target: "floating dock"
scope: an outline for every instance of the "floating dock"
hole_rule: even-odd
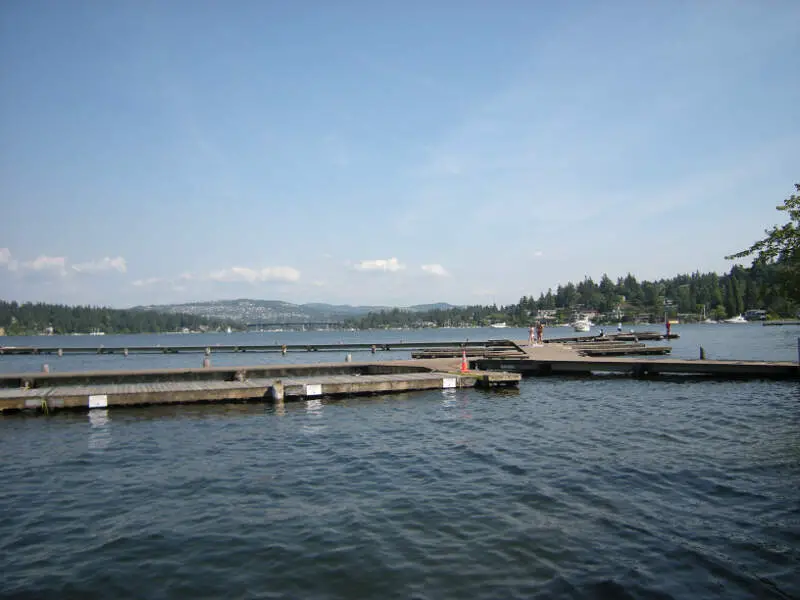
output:
[[[326,363],[301,365],[266,365],[144,370],[139,371],[117,370],[82,372],[0,374],[0,412],[33,409],[48,412],[62,408],[102,408],[121,406],[181,403],[258,401],[279,402],[286,400],[476,387],[518,386],[522,375],[590,375],[600,373],[615,373],[639,377],[653,377],[662,375],[701,376],[729,379],[757,378],[795,380],[800,379],[800,366],[794,362],[652,358],[620,355],[669,352],[669,347],[655,347],[635,342],[585,336],[570,342],[535,344],[505,340],[466,343],[434,342],[392,344],[391,349],[416,348],[423,358],[416,360]],[[340,345],[322,345],[326,349],[372,348],[374,344]],[[465,354],[468,368],[465,373],[461,364]]]
[[[115,354],[119,355],[138,354],[170,354],[199,353],[204,354],[227,353],[268,353],[366,351],[376,352],[430,349],[450,347],[456,345],[460,348],[482,348],[502,340],[468,341],[461,342],[440,342],[432,341],[408,342],[352,343],[318,344],[227,344],[205,345],[104,346],[0,346],[0,355],[55,355],[78,354],[86,355],[97,354]]]
[[[586,336],[581,338],[567,338],[573,342],[556,341],[550,340],[549,344],[561,344],[573,350],[582,356],[613,356],[636,355],[665,355],[671,352],[671,346],[649,346],[640,342],[621,341],[606,337],[594,337]],[[485,347],[472,347],[468,348],[448,347],[433,349],[424,349],[412,352],[411,356],[416,359],[439,358],[460,358],[464,352],[469,360],[482,359],[524,359],[528,357],[524,345],[509,340],[489,342]]]
[[[603,335],[570,336],[544,339],[544,343],[548,344],[553,343],[555,344],[564,343],[602,341],[626,341],[630,342],[657,341],[668,339],[679,339],[680,335],[676,333],[664,334],[653,331],[639,331],[637,332],[628,332],[606,333]]]
[[[382,363],[332,363],[326,364],[157,370],[0,374],[0,412],[34,409],[46,413],[63,408],[86,409],[163,404],[259,401],[264,402],[370,394],[383,394],[424,390],[481,387],[487,388],[517,386],[522,375],[515,373],[447,371],[439,368],[453,367],[452,361],[427,365],[395,361]]]
[[[648,377],[661,375],[702,376],[730,379],[741,379],[754,378],[795,380],[800,378],[800,367],[797,362],[781,361],[762,361],[687,359],[599,356],[588,356],[581,352],[579,345],[557,344],[534,346],[521,346],[527,356],[515,359],[503,358],[481,358],[469,361],[470,367],[480,369],[493,369],[533,376],[556,375],[590,375],[600,373],[616,373],[639,377]]]
[[[267,353],[368,351],[375,353],[385,351],[417,351],[421,353],[437,350],[443,355],[455,348],[460,355],[462,348],[475,353],[499,348],[512,349],[516,344],[508,340],[497,340],[481,341],[432,341],[364,342],[345,342],[329,344],[312,343],[308,344],[230,344],[196,345],[68,346],[0,346],[0,355],[93,355],[170,354]],[[636,342],[662,340],[668,337],[660,333],[643,331],[644,332],[608,334],[604,336],[579,336],[545,339],[545,343],[557,343],[607,341],[627,341]],[[677,339],[679,334],[669,334],[669,339]]]

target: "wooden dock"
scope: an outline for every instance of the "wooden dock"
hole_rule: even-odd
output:
[[[614,356],[637,355],[664,355],[671,353],[671,346],[648,346],[643,343],[620,341],[606,337],[586,337],[582,338],[569,338],[578,340],[570,343],[560,342],[583,356]],[[449,347],[433,349],[422,349],[411,353],[412,358],[418,359],[439,358],[460,358],[464,352],[469,360],[484,359],[522,359],[528,357],[524,346],[512,341],[507,340],[502,342],[497,341],[490,343],[483,347],[473,347],[469,348]],[[551,341],[551,344],[559,343]]]
[[[575,341],[529,345],[509,340],[470,343],[438,342],[408,343],[407,347],[418,347],[424,358],[416,360],[239,366],[142,370],[108,370],[104,371],[0,374],[0,412],[31,409],[47,412],[62,408],[104,408],[120,406],[205,402],[274,401],[366,394],[381,394],[419,390],[506,386],[518,386],[522,375],[589,375],[601,373],[617,373],[636,377],[675,376],[698,376],[731,379],[754,378],[800,380],[800,367],[794,362],[652,358],[618,354],[665,352],[670,348],[585,336]],[[462,373],[460,366],[465,352],[470,370]],[[349,346],[325,345],[340,350]],[[361,348],[371,348],[371,344],[359,344]]]
[[[605,333],[604,335],[594,335],[572,336],[549,338],[545,339],[543,343],[571,343],[575,342],[608,341],[625,341],[629,342],[658,341],[668,339],[679,339],[680,335],[673,332],[668,335],[653,331],[644,331],[632,332]]]
[[[470,362],[470,367],[520,373],[524,375],[589,375],[601,373],[615,373],[639,377],[649,377],[663,375],[716,377],[726,379],[741,379],[756,378],[793,380],[800,379],[800,367],[797,362],[781,361],[711,360],[701,359],[695,360],[664,358],[653,359],[641,357],[587,356],[568,344],[549,344],[537,347],[521,346],[526,352],[525,358],[511,359],[482,358]]]
[[[0,355],[117,355],[126,356],[132,354],[199,354],[238,353],[272,353],[366,351],[374,353],[386,351],[416,351],[421,355],[428,351],[432,355],[439,354],[446,355],[448,351],[456,350],[459,354],[463,348],[477,355],[482,351],[503,349],[512,350],[516,343],[506,340],[496,339],[481,341],[409,341],[387,342],[345,342],[329,344],[312,343],[308,344],[236,344],[188,345],[72,346],[65,345],[37,346],[0,346]],[[603,336],[576,336],[546,339],[544,343],[559,343],[605,341],[627,341],[636,342],[661,340],[667,337],[656,332],[639,332],[633,333],[607,334]],[[673,333],[668,338],[673,339],[680,337]]]
[[[516,373],[482,372],[459,372],[452,361],[409,364],[402,361],[381,363],[333,363],[313,365],[295,365],[159,370],[0,374],[0,412],[32,409],[47,413],[61,408],[86,409],[163,404],[258,401],[263,402],[370,394],[383,394],[436,389],[484,388],[518,386],[521,375]]]
[[[374,353],[385,351],[408,351],[451,347],[455,345],[461,348],[483,348],[494,342],[502,342],[502,340],[491,340],[487,341],[467,341],[459,342],[447,341],[391,342],[361,343],[346,342],[331,344],[227,344],[204,345],[104,346],[0,346],[0,355],[59,355],[76,354],[87,355],[98,354],[102,355],[155,354],[177,354],[192,353],[196,354],[237,353],[337,352],[346,351],[370,351]]]

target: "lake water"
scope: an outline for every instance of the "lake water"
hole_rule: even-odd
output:
[[[419,341],[482,341],[494,339],[528,340],[528,330],[521,328],[461,328],[387,331],[334,331],[190,334],[10,337],[0,338],[0,344],[7,346],[83,347],[190,346],[207,346],[213,350],[216,345],[254,345],[364,343],[386,344]],[[675,325],[671,331],[680,335],[679,339],[650,344],[672,346],[672,358],[697,358],[702,345],[708,358],[728,359],[786,360],[797,361],[800,326],[765,326],[756,323],[744,325]],[[203,355],[196,354],[131,354],[127,357],[120,355],[70,355],[0,356],[0,373],[40,371],[43,363],[47,363],[51,372],[102,369],[136,369],[202,366]],[[343,361],[348,353],[355,361],[410,359],[410,351],[379,351],[373,356],[369,350],[359,351],[343,350],[339,352],[289,352],[285,357],[277,353],[226,353],[212,354],[212,365],[217,366]],[[545,328],[545,339],[583,335],[597,335],[601,329],[595,326],[589,334],[578,334],[566,327]],[[663,332],[663,326],[636,326],[632,330]],[[616,332],[616,327],[605,327],[606,334]]]
[[[620,377],[524,379],[518,391],[443,390],[400,395],[267,405],[183,406],[64,412],[51,417],[16,415],[0,417],[0,597],[31,598],[795,598],[800,596],[800,391],[797,382],[641,380]],[[797,327],[675,326],[674,356],[696,357],[701,345],[712,358],[797,359]],[[201,355],[156,356],[0,357],[3,371],[37,369],[44,359],[55,369],[198,365]],[[352,338],[385,342],[423,338],[453,340],[527,336],[523,330],[283,333],[276,343],[309,343]],[[206,336],[131,336],[126,345],[194,343],[271,343],[278,333]],[[213,355],[217,364],[340,359],[333,353],[299,353],[287,355]],[[64,343],[117,345],[112,336],[64,339]],[[51,344],[54,338],[6,339],[2,343]],[[571,334],[568,329],[547,329],[551,337]]]

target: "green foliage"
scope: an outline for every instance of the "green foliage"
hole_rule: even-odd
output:
[[[181,331],[185,328],[194,331],[202,329],[217,329],[227,326],[224,322],[186,314],[173,314],[142,310],[121,310],[102,307],[56,305],[43,303],[23,303],[0,301],[0,327],[3,327],[8,335],[19,335],[44,333],[51,327],[54,334],[87,333],[99,331],[106,333],[131,333]]]
[[[726,257],[726,259],[736,259],[755,255],[754,264],[766,264],[778,266],[776,273],[781,283],[786,288],[786,292],[794,297],[798,297],[800,290],[800,184],[795,184],[795,190],[799,194],[794,194],[787,198],[782,205],[776,207],[777,211],[786,212],[789,216],[789,222],[781,226],[775,226],[771,229],[765,231],[766,237],[756,242],[748,248]]]
[[[415,312],[398,309],[371,313],[361,318],[349,320],[346,326],[360,328],[384,328],[438,326],[471,326],[488,325],[495,322],[505,322],[509,325],[528,327],[536,318],[539,310],[556,311],[555,319],[560,322],[568,322],[575,311],[596,310],[604,314],[606,322],[612,323],[619,320],[631,322],[641,318],[656,322],[662,321],[665,313],[672,318],[681,315],[682,319],[701,319],[704,307],[707,318],[721,319],[741,314],[749,309],[764,309],[773,315],[794,316],[798,304],[785,291],[781,284],[780,265],[758,263],[747,269],[736,265],[728,274],[720,276],[715,273],[692,273],[661,280],[640,282],[631,274],[614,282],[607,275],[603,275],[598,285],[590,277],[577,284],[570,282],[536,298],[524,295],[518,303],[507,306],[473,306],[442,310]]]

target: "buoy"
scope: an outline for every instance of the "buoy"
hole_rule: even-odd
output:
[[[466,351],[465,348],[462,352],[461,373],[468,372],[469,368],[466,355]]]

